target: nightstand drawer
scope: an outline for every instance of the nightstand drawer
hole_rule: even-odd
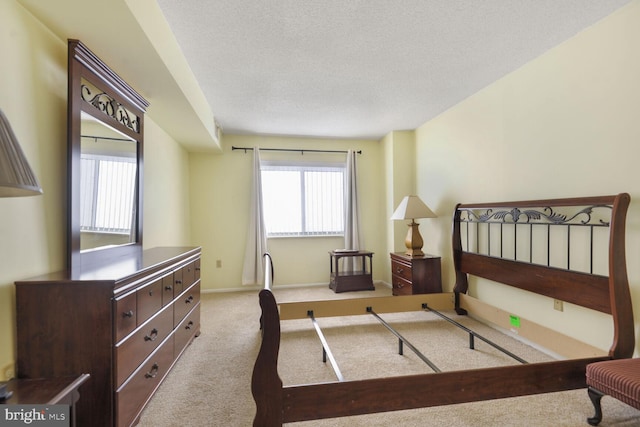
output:
[[[392,274],[403,278],[409,281],[413,280],[412,279],[412,273],[411,264],[402,263],[396,260],[392,260]]]
[[[392,278],[392,282],[393,287],[392,292],[393,295],[409,295],[413,294],[413,287],[411,282],[400,277],[394,275]]]

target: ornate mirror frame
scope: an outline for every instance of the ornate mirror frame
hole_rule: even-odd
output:
[[[143,176],[142,170],[143,158],[144,116],[149,103],[85,46],[78,40],[69,39],[68,44],[68,214],[67,266],[72,271],[80,271],[84,268],[106,258],[118,257],[136,253],[141,250],[143,233],[142,212]],[[81,145],[83,116],[98,121],[137,144],[135,187],[133,191],[133,206],[131,214],[131,224],[130,241],[123,244],[103,246],[85,250],[81,246],[80,216],[81,206]]]

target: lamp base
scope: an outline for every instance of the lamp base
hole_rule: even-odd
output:
[[[419,232],[419,224],[414,220],[408,225],[409,229],[405,241],[405,245],[407,249],[405,252],[406,255],[412,257],[423,257],[424,253],[422,250],[423,244],[423,240]]]
[[[415,250],[411,249],[409,249],[405,251],[405,255],[406,255],[413,258],[416,257],[424,257],[424,255],[425,255],[423,251],[419,249]]]

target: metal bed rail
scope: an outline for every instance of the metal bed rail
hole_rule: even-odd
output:
[[[336,376],[339,381],[343,381],[345,380],[331,351],[327,341],[316,319],[315,319],[313,311],[309,310],[307,313],[312,322],[318,336],[320,340],[322,345],[323,355],[323,361],[325,364],[328,358]]]
[[[514,359],[523,364],[527,364],[528,362],[506,349],[495,343],[494,342],[470,329],[451,318],[440,312],[434,309],[429,308],[427,304],[423,304],[423,309],[426,311],[432,312],[441,318],[451,323],[457,327],[465,331],[469,334],[469,349],[475,349],[475,343],[474,338],[477,338],[498,350],[508,356]]]
[[[406,345],[423,361],[435,372],[441,372],[441,370],[430,360],[423,354],[409,341],[376,313],[371,307],[367,307],[367,312],[371,314],[384,326],[393,334],[398,338],[399,342],[399,354],[403,356],[403,345]]]
[[[344,378],[333,355],[318,323],[313,314],[313,310],[310,310],[306,313],[311,320],[322,345],[323,355],[323,361],[325,364],[328,358],[338,380],[344,382]],[[271,291],[274,278],[274,270],[272,256],[267,252],[263,254],[264,274],[264,289]],[[263,321],[261,317],[260,324],[260,328],[263,329]]]
[[[523,364],[528,364],[529,362],[487,338],[465,326],[444,314],[436,310],[431,308],[425,302],[422,305],[423,310],[431,312],[469,334],[469,348],[475,350],[475,338],[479,339],[502,353]],[[438,373],[443,372],[432,361],[419,350],[406,338],[400,333],[369,306],[367,306],[365,311],[370,314],[375,318],[390,332],[398,338],[398,354],[403,355],[405,345],[414,352],[416,356],[428,365],[434,372]],[[311,320],[322,345],[323,357],[323,362],[326,363],[328,359],[338,380],[345,381],[345,380],[331,351],[327,341],[314,315],[313,310],[308,310],[307,315]]]

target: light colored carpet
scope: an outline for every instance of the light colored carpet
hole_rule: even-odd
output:
[[[242,292],[203,294],[201,306],[202,333],[185,352],[142,414],[139,426],[143,427],[200,426],[246,427],[252,425],[255,408],[250,389],[250,377],[260,344],[259,315],[257,292]],[[593,408],[585,389],[565,392],[342,418],[294,423],[287,425],[303,427],[330,426],[342,427],[365,426],[541,426],[566,427],[587,426],[586,418],[593,415]],[[398,355],[398,340],[370,315],[318,319],[341,371],[347,380],[430,372],[429,368],[405,346],[404,355]],[[429,313],[381,315],[442,370],[450,370],[518,363],[476,339],[476,350],[468,349],[468,334]],[[310,320],[282,321],[282,338],[279,365],[279,371],[285,385],[336,380],[329,363],[323,365],[321,346]],[[336,294],[326,287],[318,287],[274,290],[277,302],[390,295],[388,288],[379,285],[376,291],[355,292]],[[530,362],[549,360],[549,356],[468,318],[457,316],[457,320],[490,339],[494,340]],[[611,398],[606,397],[602,400],[604,417],[601,426],[627,427],[640,425],[640,412]]]

